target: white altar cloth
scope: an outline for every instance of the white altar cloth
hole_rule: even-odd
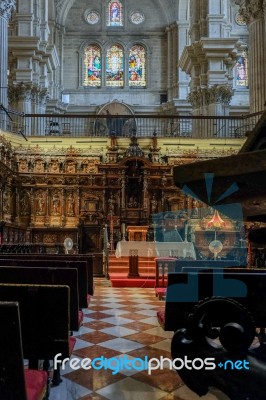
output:
[[[196,259],[196,255],[193,243],[191,242],[157,242],[135,241],[119,241],[117,244],[115,254],[117,258],[124,256],[137,255],[141,257],[172,257],[185,258]]]

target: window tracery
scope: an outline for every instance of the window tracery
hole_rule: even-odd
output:
[[[116,87],[120,87],[124,86],[124,55],[122,47],[118,45],[113,45],[107,50],[106,59],[106,86]]]
[[[129,56],[129,86],[134,87],[145,87],[146,85],[146,52],[143,46],[139,45],[135,45],[130,49]]]
[[[123,26],[123,10],[122,3],[119,1],[110,1],[108,5],[107,25],[108,26],[112,27],[115,26]]]
[[[236,86],[238,87],[242,87],[247,88],[248,86],[248,60],[247,51],[245,50],[240,57],[239,57],[235,66]]]
[[[95,45],[89,45],[85,50],[84,62],[85,66],[85,71],[84,86],[88,86],[99,87],[101,86],[102,66],[101,61],[101,51],[99,47]]]

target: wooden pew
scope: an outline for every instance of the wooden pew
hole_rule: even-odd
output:
[[[16,399],[23,400],[44,399],[47,393],[47,389],[48,377],[47,372],[28,369],[24,370],[23,355],[19,308],[19,302],[0,302],[0,322],[1,326],[0,333],[1,350],[0,355],[0,400],[14,400]]]
[[[70,291],[68,286],[32,285],[0,284],[0,301],[19,302],[23,351],[25,359],[30,359],[30,365],[34,365],[36,360],[52,360],[57,353],[62,353],[62,358],[66,358],[70,356],[69,343],[69,305]],[[2,330],[6,329],[4,325],[0,329]]]
[[[93,295],[93,255],[89,255],[79,254],[76,255],[72,254],[53,254],[31,253],[29,254],[2,254],[0,255],[2,259],[12,258],[13,259],[20,259],[37,260],[52,261],[50,260],[67,262],[70,265],[67,267],[73,268],[73,262],[77,261],[82,262],[80,261],[86,262],[86,267],[87,273],[86,271],[87,292],[89,295]],[[83,278],[84,280],[84,275]]]
[[[237,272],[230,268],[219,272],[215,271],[211,272],[202,271],[174,273],[168,274],[168,282],[165,307],[165,323],[164,328],[168,331],[175,331],[185,326],[189,314],[193,312],[199,301],[216,296],[231,298],[245,307],[253,317],[257,327],[262,328],[266,328],[266,311],[265,307],[266,301],[266,272],[260,269],[256,270],[241,269]]]
[[[85,261],[63,261],[62,259],[58,260],[34,259],[28,259],[28,255],[13,258],[9,257],[4,259],[0,257],[0,266],[15,266],[19,267],[44,268],[64,268],[77,269],[78,273],[78,281],[79,303],[79,308],[87,308],[88,305],[87,300],[88,289],[87,270],[87,265]]]
[[[156,258],[156,274],[155,289],[156,295],[159,299],[163,298],[166,294],[167,281],[168,273],[173,272],[187,272],[191,270],[207,269],[212,267],[214,264],[216,268],[222,269],[228,267],[236,267],[240,266],[239,261],[231,260],[216,260],[218,261],[210,260],[191,260],[179,259],[172,257],[165,258],[161,257]]]
[[[70,287],[70,331],[79,331],[79,309],[78,286],[78,278],[76,269],[66,268],[40,268],[22,267],[0,266],[0,283],[28,284],[63,285]]]
[[[266,299],[265,287],[266,279],[266,271],[243,269],[233,271],[229,268],[221,272],[211,272],[199,271],[186,273],[188,282],[192,274],[198,278],[199,302],[188,305],[188,302],[180,302],[175,308],[175,318],[180,319],[184,307],[186,312],[185,321],[181,322],[182,328],[177,330],[172,338],[171,347],[172,359],[203,360],[214,360],[214,368],[181,368],[178,372],[179,376],[186,385],[200,396],[206,395],[210,387],[215,387],[219,389],[231,399],[248,399],[265,400],[265,381],[266,373],[265,362],[266,356],[265,351]],[[166,307],[166,320],[169,311]],[[247,290],[244,296],[243,286]],[[222,290],[219,297],[218,289]],[[259,334],[257,328],[262,328]],[[175,285],[176,279],[171,281]],[[178,290],[177,284],[174,289]],[[188,309],[193,306],[193,310]]]

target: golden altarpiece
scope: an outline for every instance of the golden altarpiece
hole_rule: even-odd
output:
[[[141,146],[139,138],[133,137],[118,140],[114,137],[106,139],[107,148],[97,147],[82,149],[71,146],[63,148],[54,146],[50,148],[23,146],[14,147],[4,137],[0,137],[1,207],[1,245],[15,247],[19,252],[19,247],[28,246],[33,252],[64,253],[64,238],[72,238],[74,245],[72,251],[76,253],[88,253],[101,254],[103,249],[104,227],[108,227],[108,234],[112,233],[114,249],[117,242],[122,239],[121,227],[136,226],[146,226],[146,240],[150,241],[154,240],[152,214],[170,212],[186,209],[191,209],[194,216],[194,224],[202,218],[199,205],[195,206],[192,200],[173,184],[172,166],[192,162],[201,157],[203,153],[173,149],[166,154],[161,152],[156,137],[146,138],[145,145]],[[205,159],[213,157],[213,153],[205,155]]]

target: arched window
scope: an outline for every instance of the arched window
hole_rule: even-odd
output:
[[[85,50],[85,57],[84,61],[85,65],[85,73],[84,86],[87,86],[100,87],[101,85],[102,68],[101,63],[101,51],[99,47],[95,45],[89,45]]]
[[[236,80],[236,86],[241,87],[248,87],[248,60],[247,53],[248,52],[244,51],[237,61],[235,68]]]
[[[123,14],[122,5],[120,1],[110,1],[108,5],[107,25],[108,26],[123,26]]]
[[[122,47],[118,45],[113,45],[107,50],[106,59],[106,86],[113,87],[123,87],[124,85],[124,56]]]
[[[128,68],[129,76],[129,86],[134,87],[145,87],[146,85],[146,52],[143,46],[139,45],[135,45],[130,49],[129,56],[129,64]]]

